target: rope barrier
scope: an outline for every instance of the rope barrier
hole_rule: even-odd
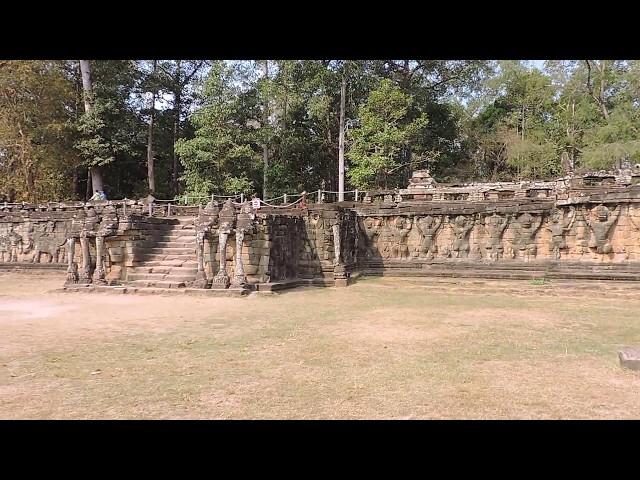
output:
[[[186,195],[172,199],[154,199],[152,204],[167,204],[169,211],[172,207],[196,207],[188,204],[190,200],[199,200],[232,199],[233,206],[241,206],[251,199],[244,200],[244,194],[224,195],[211,194],[210,196],[192,196]],[[338,194],[341,192],[324,190],[317,190],[304,193],[285,194],[265,200],[260,199],[261,204],[267,206],[274,208],[289,208],[300,202],[305,195],[308,200],[319,194],[324,202],[324,194]],[[25,202],[19,203],[0,202],[0,207],[7,208],[18,206],[34,208],[61,208],[74,206],[59,202],[49,202],[45,205],[30,205]],[[126,198],[118,200],[106,200],[107,205],[122,205],[128,202],[138,202],[142,200],[129,199]],[[344,194],[356,193],[356,201],[360,196],[365,197],[366,191],[360,191],[356,189],[342,192]],[[299,198],[295,202],[278,205],[271,203],[281,199],[287,200],[289,198]],[[97,205],[92,201],[83,202],[76,200],[75,205],[84,207]],[[215,201],[216,205],[219,206],[225,202]],[[234,201],[240,197],[240,202]]]
[[[297,204],[302,201],[302,198],[299,198],[299,199],[292,203],[285,205],[273,205],[266,202],[262,200],[260,200],[260,203],[267,206],[274,208],[289,208]]]

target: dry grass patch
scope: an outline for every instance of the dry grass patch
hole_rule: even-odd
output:
[[[15,284],[24,284],[26,274],[0,275],[0,329],[0,418],[638,418],[640,414],[640,375],[619,369],[616,351],[623,345],[640,343],[639,304],[635,285],[616,285],[616,298],[605,298],[590,286],[573,285],[570,290],[577,296],[554,300],[567,286],[536,286],[528,282],[408,281],[365,279],[346,289],[305,289],[271,297],[237,299],[45,293],[63,283],[63,274],[40,279],[28,296]]]

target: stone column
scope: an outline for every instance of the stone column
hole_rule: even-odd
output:
[[[207,288],[209,285],[204,268],[204,245],[205,231],[199,231],[196,236],[197,240],[196,246],[197,260],[198,265],[197,270],[196,279],[193,285],[197,288]]]
[[[242,255],[244,235],[245,233],[243,229],[236,229],[236,252],[235,273],[232,284],[236,287],[240,287],[244,286],[247,282],[246,276],[244,272]]]
[[[337,265],[341,263],[341,245],[340,230],[340,226],[339,221],[332,226],[333,234],[334,256],[334,265]]]
[[[89,244],[89,239],[85,236],[81,236],[80,239],[82,253],[83,263],[82,270],[80,276],[79,283],[88,284],[92,282],[90,272],[91,266],[91,262]]]
[[[105,272],[103,264],[104,241],[104,237],[100,236],[96,236],[96,268],[94,274],[94,283],[103,285],[106,284],[105,276]]]
[[[75,239],[76,238],[72,237],[67,240],[67,259],[68,263],[67,276],[65,284],[74,284],[78,282],[77,265],[74,261],[75,249]]]
[[[212,282],[211,288],[228,288],[230,281],[229,277],[226,271],[226,248],[229,232],[223,231],[221,230],[219,234],[219,243],[218,247],[219,253],[219,270],[213,279]]]
[[[345,265],[341,262],[341,249],[340,226],[339,220],[332,226],[334,249],[334,285],[337,287],[347,286],[347,277]]]

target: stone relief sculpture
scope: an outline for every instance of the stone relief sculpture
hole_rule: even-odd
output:
[[[536,245],[536,235],[542,224],[542,215],[532,215],[527,212],[519,216],[517,219],[515,234],[515,245],[520,257],[526,262],[527,262],[536,257],[537,250]]]
[[[608,254],[613,251],[608,238],[610,232],[620,213],[620,205],[617,206],[612,214],[606,206],[601,204],[591,209],[591,214],[596,216],[594,220],[591,215],[587,214],[586,209],[583,209],[585,221],[591,230],[591,234],[588,246],[599,254]]]
[[[83,262],[79,277],[78,282],[84,284],[92,284],[90,246],[89,239],[96,236],[97,224],[99,223],[99,219],[96,214],[95,209],[91,208],[85,209],[80,235],[80,242]]]
[[[41,263],[41,254],[46,253],[49,257],[49,263],[54,262],[62,262],[63,258],[60,255],[61,250],[66,242],[66,238],[61,238],[55,233],[56,226],[54,221],[47,221],[42,227],[42,231],[36,231],[33,235],[33,251],[32,263]]]
[[[104,266],[105,248],[105,238],[115,235],[118,229],[118,220],[115,208],[111,206],[108,206],[103,209],[99,224],[95,226],[96,230],[95,238],[96,246],[96,267],[94,273],[94,283],[101,284],[106,284],[106,274]]]
[[[242,287],[248,282],[245,274],[242,256],[243,244],[245,233],[253,232],[254,228],[253,222],[255,218],[255,214],[250,202],[246,201],[242,206],[238,215],[235,229],[236,243],[236,255],[235,272],[232,283],[233,287]]]
[[[476,219],[462,215],[458,215],[451,224],[454,234],[454,239],[451,248],[452,256],[455,258],[468,258],[470,249],[469,242],[469,235],[476,223]]]
[[[504,249],[502,243],[502,237],[510,219],[508,216],[502,217],[495,213],[485,216],[483,226],[488,238],[484,248],[487,252],[487,257],[492,260],[497,260],[502,258]]]
[[[215,229],[217,225],[219,209],[216,202],[210,201],[200,213],[195,222],[196,236],[196,246],[197,268],[196,278],[193,284],[196,288],[208,288],[210,285],[205,272],[204,263],[204,241],[206,237],[211,238],[215,233]]]
[[[313,232],[313,241],[309,242],[312,257],[319,260],[322,256],[323,234],[323,220],[318,213],[314,213],[310,215],[308,220]]]
[[[551,239],[549,245],[549,249],[552,256],[555,260],[559,260],[561,257],[561,251],[567,248],[565,237],[566,233],[570,231],[576,218],[575,210],[572,208],[569,214],[569,218],[565,220],[563,210],[555,208],[552,212],[545,227],[551,234]]]
[[[336,221],[332,226],[333,237],[334,253],[334,257],[333,262],[335,266],[341,264],[341,233],[340,222]]]
[[[391,254],[392,258],[399,259],[409,259],[409,249],[407,243],[407,237],[413,225],[413,218],[407,218],[399,216],[394,219],[390,228]]]
[[[16,232],[16,227],[10,223],[8,232],[6,236],[0,238],[0,253],[2,257],[2,261],[9,262],[18,262],[18,256],[24,252],[24,244],[22,236]]]
[[[419,256],[431,259],[435,257],[438,251],[435,241],[437,233],[443,222],[443,217],[424,216],[426,217],[416,217],[415,222],[416,227],[421,236],[420,244],[414,253],[414,256]]]
[[[212,280],[211,288],[229,288],[230,280],[226,270],[226,249],[228,237],[235,226],[236,217],[234,208],[231,199],[228,199],[224,204],[222,209],[219,214],[219,240],[218,244],[219,258],[219,270]]]
[[[366,217],[363,222],[364,226],[363,232],[364,232],[365,253],[367,257],[375,257],[381,232],[381,228],[383,228],[384,221],[382,217]]]

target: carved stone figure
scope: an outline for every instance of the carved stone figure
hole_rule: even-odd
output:
[[[562,250],[567,248],[565,238],[565,234],[571,229],[575,219],[576,218],[575,211],[572,209],[566,222],[563,218],[564,215],[562,209],[554,209],[547,221],[545,229],[551,232],[551,239],[549,244],[549,248],[553,258],[556,260],[560,260]]]
[[[475,224],[475,219],[461,215],[458,215],[451,224],[454,232],[454,238],[451,249],[452,255],[456,258],[468,258],[470,248],[469,243],[469,235]]]
[[[365,252],[366,251],[366,256],[371,257],[375,256],[376,249],[383,225],[383,217],[366,217],[363,222],[364,226]]]
[[[66,246],[68,264],[67,273],[65,284],[73,284],[78,283],[79,278],[78,277],[77,269],[77,265],[74,260],[75,250],[75,244],[76,238],[72,237],[67,240],[67,248]]]
[[[40,263],[42,253],[48,254],[49,258],[49,262],[61,262],[60,252],[62,247],[66,244],[66,239],[55,235],[55,222],[49,220],[44,226],[43,231],[34,233],[33,238],[33,252],[32,263]]]
[[[393,258],[401,259],[405,259],[409,258],[409,250],[407,244],[407,237],[413,225],[413,219],[398,216],[392,223],[390,239],[391,241],[391,254]]]
[[[334,250],[334,258],[333,262],[335,266],[341,264],[341,233],[340,222],[337,222],[332,225],[333,238]]]
[[[612,248],[609,242],[608,236],[614,223],[616,222],[620,213],[620,205],[617,206],[612,215],[606,206],[602,205],[598,205],[590,211],[595,215],[595,220],[585,213],[585,221],[591,230],[591,234],[589,242],[589,248],[595,249],[597,254],[608,254],[612,252]]]
[[[218,219],[219,209],[215,201],[210,201],[200,213],[195,222],[196,240],[197,273],[193,286],[197,288],[210,288],[210,282],[207,278],[204,266],[204,242],[207,237],[211,238],[214,234]]]
[[[484,221],[484,228],[488,238],[485,247],[489,259],[496,260],[502,258],[504,249],[502,243],[502,236],[509,222],[509,216],[501,217],[495,212],[490,216],[485,216]]]
[[[90,238],[96,237],[100,220],[94,208],[88,208],[84,213],[80,235],[80,240],[83,263],[78,282],[84,284],[88,284],[92,283],[90,245]]]
[[[0,239],[0,252],[2,255],[2,260],[8,262],[18,262],[18,254],[22,254],[24,249],[22,236],[17,233],[14,226],[10,224],[8,233],[6,236]]]
[[[106,274],[104,266],[104,261],[105,247],[104,249],[105,238],[116,234],[118,227],[118,220],[115,208],[108,206],[102,211],[102,215],[100,218],[100,224],[91,226],[96,229],[95,243],[96,241],[96,267],[94,273],[94,283],[101,284],[106,284]]]
[[[254,230],[254,226],[253,222],[255,218],[255,214],[250,202],[246,201],[242,206],[237,218],[235,233],[236,237],[236,255],[235,272],[232,284],[235,287],[242,287],[248,282],[245,274],[242,256],[243,244],[245,233],[251,232]]]
[[[526,263],[536,256],[537,250],[535,240],[536,234],[542,224],[542,216],[538,215],[534,216],[528,213],[524,213],[517,218],[515,237],[515,246],[520,255]]]
[[[437,253],[437,246],[435,242],[436,235],[442,224],[443,219],[440,217],[425,216],[416,218],[415,224],[422,237],[420,245],[415,252],[416,256],[425,256],[430,259],[434,257]]]
[[[228,199],[224,204],[222,209],[219,214],[220,227],[219,228],[219,241],[218,245],[219,255],[219,270],[213,279],[212,282],[211,288],[229,288],[230,280],[226,270],[226,249],[228,237],[235,225],[235,211],[231,199]]]

